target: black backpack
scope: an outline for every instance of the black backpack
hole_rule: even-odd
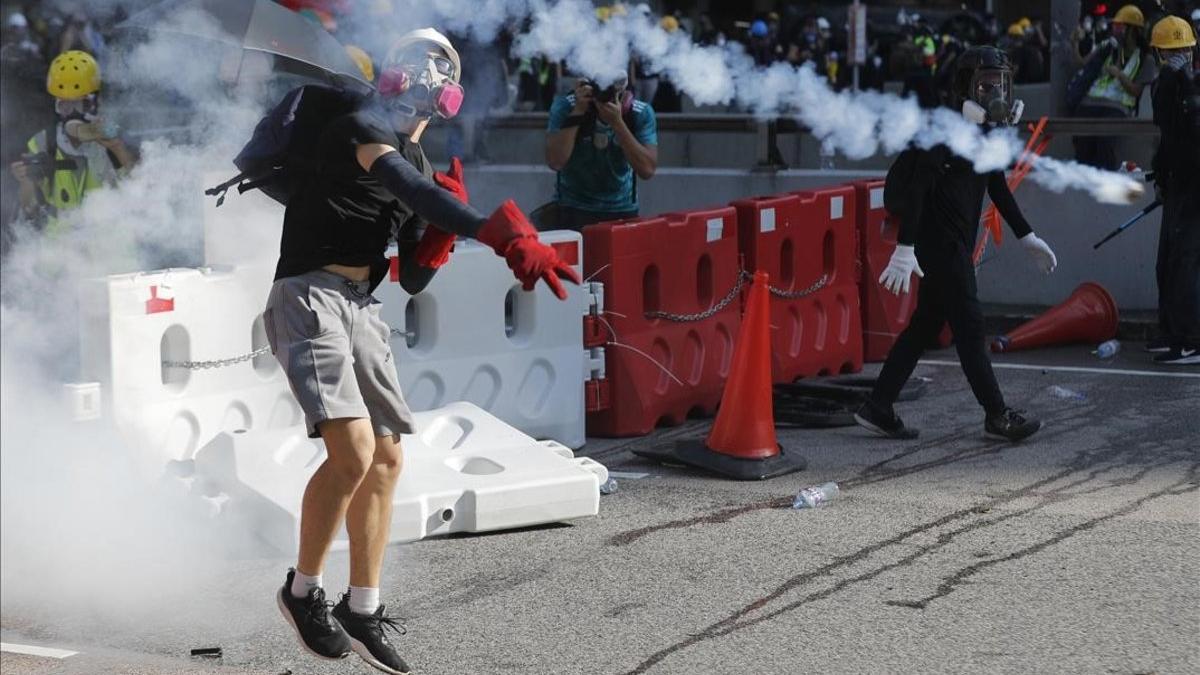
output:
[[[366,97],[348,91],[320,85],[303,85],[292,90],[258,122],[251,137],[232,162],[240,172],[230,179],[205,191],[205,195],[218,196],[217,206],[221,205],[229,188],[237,184],[239,194],[256,188],[286,207],[291,197],[304,187],[309,179],[325,170],[325,160],[317,155],[317,146],[320,134],[327,124],[337,117],[354,111],[364,103]]]

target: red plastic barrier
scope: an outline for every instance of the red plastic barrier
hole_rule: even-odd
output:
[[[846,185],[825,189],[736,201],[733,205],[738,211],[741,248],[747,270],[768,272],[771,287],[772,361],[773,380],[777,382],[791,382],[797,378],[835,373],[857,372],[862,367],[862,337],[857,265],[855,189]],[[827,279],[820,289],[806,294],[823,276]]]
[[[608,407],[587,412],[587,432],[596,436],[626,436],[647,434],[660,424],[680,424],[693,412],[713,413],[720,399],[740,323],[740,304],[737,298],[710,316],[692,321],[648,317],[653,311],[687,315],[708,313],[736,286],[739,273],[736,214],[731,207],[636,221],[597,224],[584,229],[585,275],[604,284],[606,335],[605,349]]]
[[[880,362],[884,360],[898,336],[907,325],[916,305],[920,281],[914,274],[910,293],[897,295],[883,288],[878,279],[888,264],[897,244],[898,227],[889,217],[883,206],[883,179],[857,181],[852,184],[857,193],[857,215],[862,273],[860,282],[864,351],[864,361],[869,362]],[[946,347],[952,343],[952,334],[947,324],[938,337],[939,346]]]
[[[886,290],[877,281],[887,266],[897,244],[898,226],[890,220],[883,206],[884,180],[860,180],[853,184],[858,196],[858,211],[857,220],[860,233],[860,252],[862,263],[861,300],[864,335],[864,357],[867,362],[883,361],[901,331],[905,328],[916,305],[919,279],[913,275],[911,293],[896,295]]]

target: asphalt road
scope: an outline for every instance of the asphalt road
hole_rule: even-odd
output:
[[[602,498],[600,516],[567,525],[427,541],[388,549],[383,600],[408,620],[403,652],[421,673],[1010,673],[1200,673],[1200,370],[1153,368],[1132,344],[1113,361],[1099,362],[1081,347],[998,357],[998,374],[1010,403],[1042,415],[1047,427],[1028,442],[1015,446],[983,438],[981,415],[958,368],[937,363],[919,366],[916,374],[934,378],[925,397],[898,408],[908,423],[923,430],[919,441],[897,442],[869,437],[857,428],[780,431],[786,450],[805,454],[811,465],[802,473],[758,483],[736,483],[635,458],[631,448],[703,436],[709,423],[700,420],[641,439],[594,440],[583,451],[618,471],[649,474],[621,480],[618,493]],[[8,673],[370,673],[361,661],[318,662],[299,650],[270,598],[291,560],[213,560],[204,574],[173,585],[121,589],[149,601],[119,614],[91,604],[76,611],[4,604],[3,641],[61,647],[81,652],[63,660],[4,654],[0,666]],[[792,511],[789,498],[803,485],[839,481],[842,496],[817,510]],[[326,573],[328,587],[339,588],[347,577],[345,554],[335,554]],[[186,656],[192,647],[222,646],[223,659],[199,662]],[[1045,390],[1055,384],[1081,392],[1085,401],[1057,399]],[[932,361],[953,362],[950,351],[929,354]],[[1190,378],[1158,377],[1154,373],[1188,373]]]

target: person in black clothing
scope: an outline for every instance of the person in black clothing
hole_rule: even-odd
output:
[[[1200,81],[1193,64],[1196,39],[1187,21],[1174,16],[1161,19],[1153,28],[1152,43],[1163,66],[1152,88],[1154,121],[1161,131],[1160,142],[1152,161],[1158,194],[1163,206],[1157,266],[1160,338],[1148,344],[1148,351],[1158,352],[1155,362],[1173,365],[1200,365]]]
[[[310,436],[323,438],[327,457],[309,481],[302,503],[298,563],[277,593],[277,605],[308,651],[323,658],[340,659],[356,651],[367,663],[387,673],[407,673],[409,668],[385,635],[385,630],[401,631],[396,620],[387,616],[379,600],[381,566],[389,536],[392,500],[402,461],[399,435],[413,432],[413,418],[401,394],[389,342],[390,328],[379,318],[379,303],[371,294],[389,268],[384,252],[392,235],[400,240],[401,282],[409,292],[418,292],[448,255],[456,235],[474,237],[503,257],[527,292],[541,279],[562,299],[568,297],[559,277],[580,284],[579,275],[537,238],[536,232],[511,199],[486,218],[467,205],[460,164],[454,162],[448,174],[434,174],[418,142],[431,117],[452,118],[462,100],[459,57],[448,39],[432,29],[420,29],[400,38],[385,62],[378,81],[379,94],[354,112],[330,121],[318,141],[326,163],[308,186],[290,199],[285,213],[279,263],[263,317],[268,340],[304,413]],[[326,604],[321,573],[330,545],[344,521],[350,542],[350,589],[332,609]]]
[[[984,326],[971,254],[975,242],[985,189],[1020,241],[1046,274],[1054,269],[1057,260],[1048,246],[1033,233],[1010,193],[1003,171],[976,173],[970,161],[953,155],[943,145],[927,150],[909,148],[895,161],[885,187],[885,206],[899,221],[898,245],[879,281],[893,293],[909,292],[911,273],[921,277],[917,306],[908,325],[890,351],[870,397],[854,416],[859,424],[884,436],[905,439],[917,438],[918,432],[904,425],[892,407],[927,345],[931,344],[948,320],[963,368],[978,403],[985,409],[985,432],[1015,441],[1028,437],[1040,428],[1040,422],[1008,407],[999,388],[984,346]],[[993,47],[971,47],[959,59],[953,87],[966,118],[985,125],[1013,124],[1022,106],[1011,99],[1011,70],[1006,53]],[[908,197],[904,202],[892,198],[893,182]]]

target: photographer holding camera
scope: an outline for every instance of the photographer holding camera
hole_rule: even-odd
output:
[[[638,214],[636,179],[646,180],[652,177],[657,167],[657,127],[654,111],[648,103],[636,99],[628,89],[628,80],[623,77],[603,88],[594,81],[580,78],[573,93],[555,100],[549,114],[546,154],[547,165],[557,172],[555,200],[530,214],[539,229],[580,229],[587,224],[633,217]]]

